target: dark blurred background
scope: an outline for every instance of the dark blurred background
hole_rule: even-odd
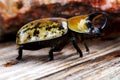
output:
[[[108,13],[108,22],[107,26],[104,31],[104,33],[102,36],[102,38],[106,39],[109,38],[113,38],[120,37],[120,26],[119,28],[120,22],[120,0],[42,0],[44,1],[38,0],[0,0],[0,42],[8,41],[11,40],[15,40],[15,37],[18,30],[25,24],[36,19],[51,17],[60,17],[69,18],[73,16],[79,15],[88,14],[95,12],[100,12],[102,11]]]

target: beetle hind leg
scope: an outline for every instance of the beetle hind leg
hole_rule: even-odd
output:
[[[22,59],[22,49],[23,51],[22,47],[19,47],[18,53],[18,57],[15,59],[20,60]]]

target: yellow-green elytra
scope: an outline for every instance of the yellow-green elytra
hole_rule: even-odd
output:
[[[64,35],[68,32],[67,24],[67,20],[63,18],[51,18],[53,19],[49,18],[43,18],[45,19],[36,20],[29,23],[25,25],[18,31],[16,41],[17,44],[23,44],[33,42],[47,40],[57,38]]]

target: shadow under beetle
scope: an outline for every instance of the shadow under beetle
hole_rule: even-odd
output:
[[[94,13],[87,15],[85,15],[75,16],[68,19],[62,18],[45,18],[37,20],[30,22],[22,27],[18,32],[16,38],[16,43],[19,47],[18,48],[18,52],[19,54],[17,58],[15,59],[20,60],[22,59],[22,51],[25,50],[36,50],[47,47],[51,47],[51,49],[49,51],[49,60],[53,60],[54,59],[53,54],[53,52],[61,51],[66,44],[70,41],[71,41],[75,49],[76,49],[80,56],[81,57],[83,56],[82,52],[77,43],[76,36],[75,38],[74,33],[83,34],[92,34],[97,35],[101,33],[105,27],[107,22],[107,18],[105,13],[101,12],[97,12],[99,13]],[[102,15],[104,18],[104,22],[101,27],[97,28],[92,25],[97,18],[101,17]],[[84,41],[84,45],[86,49],[86,51],[89,51],[89,49],[86,43]]]

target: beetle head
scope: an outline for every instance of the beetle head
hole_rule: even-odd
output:
[[[68,25],[69,29],[75,32],[80,33],[92,34],[97,35],[101,34],[101,33],[105,27],[107,22],[107,18],[105,14],[106,13],[91,13],[93,14],[85,15],[75,16],[71,18],[68,19]],[[99,27],[99,28],[92,25],[94,24],[96,19],[101,18],[99,17],[104,17],[104,24],[103,22],[102,26]]]

